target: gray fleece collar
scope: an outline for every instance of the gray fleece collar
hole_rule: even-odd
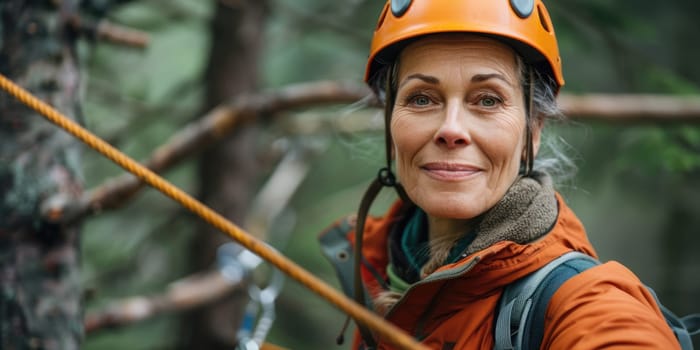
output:
[[[533,241],[545,235],[551,228],[557,219],[558,209],[554,188],[550,177],[545,173],[534,171],[529,176],[518,179],[495,206],[485,213],[478,226],[475,239],[467,248],[464,253],[468,255],[487,248],[500,241],[512,241],[519,244],[525,244]]]

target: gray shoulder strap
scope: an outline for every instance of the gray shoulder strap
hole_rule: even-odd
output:
[[[515,349],[521,349],[523,343],[524,329],[530,312],[533,306],[533,298],[538,287],[547,276],[556,268],[566,262],[575,259],[581,259],[590,260],[597,264],[597,260],[589,256],[579,252],[569,252],[553,260],[543,267],[536,271],[507,286],[505,289],[497,307],[497,316],[495,330],[495,344],[494,348],[498,350]]]
[[[321,248],[324,255],[331,263],[335,269],[340,281],[341,286],[345,294],[349,296],[353,296],[353,248],[346,235],[353,229],[349,218],[345,218],[335,225],[330,228],[319,237]]]

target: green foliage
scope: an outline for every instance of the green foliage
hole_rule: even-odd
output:
[[[660,91],[676,94],[696,94],[700,93],[700,87],[697,82],[694,82],[674,71],[666,67],[651,66],[639,73],[640,79],[640,84],[646,86],[657,87],[659,92]]]
[[[679,127],[669,128],[652,127],[643,129],[637,128],[626,133],[621,141],[625,146],[622,150],[630,156],[621,159],[621,167],[636,169],[651,173],[668,172],[679,175],[691,173],[700,168],[700,142],[700,129],[689,127]]]

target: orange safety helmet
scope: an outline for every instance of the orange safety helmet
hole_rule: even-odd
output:
[[[388,0],[379,18],[374,34],[364,80],[370,82],[381,67],[393,61],[402,48],[412,40],[427,34],[451,32],[464,32],[484,34],[502,40],[522,56],[526,63],[533,65],[540,73],[552,78],[556,85],[555,92],[564,85],[560,58],[554,29],[548,13],[541,0]]]

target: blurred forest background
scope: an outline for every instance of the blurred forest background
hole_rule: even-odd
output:
[[[136,159],[149,159],[156,148],[219,104],[233,102],[241,93],[271,91],[302,82],[331,80],[360,85],[372,32],[383,1],[259,0],[91,0],[93,10],[113,23],[149,34],[144,49],[82,39],[77,46],[81,79],[80,98],[85,126]],[[271,111],[169,167],[164,176],[262,238],[308,270],[337,286],[334,272],[321,255],[316,236],[333,221],[356,210],[362,193],[384,161],[380,113],[355,98],[338,104]],[[602,260],[620,260],[656,291],[666,305],[680,315],[700,311],[700,120],[681,122],[593,120],[582,117],[548,126],[549,135],[579,166],[573,177],[560,179],[559,190],[582,220]],[[653,1],[561,0],[547,2],[558,36],[567,84],[564,94],[661,94],[697,97],[700,93],[700,48],[698,44],[700,2],[693,0]],[[136,296],[151,297],[161,295],[176,281],[217,267],[216,248],[227,240],[158,192],[146,188],[116,210],[93,211],[82,220],[80,273],[87,315],[101,314],[113,307],[138,306],[118,302]],[[247,298],[240,288],[204,307],[184,307],[184,312],[167,309],[141,321],[89,330],[83,345],[84,349],[119,349],[224,348],[230,345]],[[345,349],[334,344],[346,316],[295,282],[288,279],[277,301],[276,319],[267,341],[291,349]],[[87,148],[79,160],[84,190],[97,188],[124,171]],[[259,196],[259,189],[278,181],[272,174],[282,175],[290,199]],[[395,197],[386,190],[372,209],[378,215]],[[253,282],[264,284],[269,273],[264,268],[253,275]],[[269,206],[287,204],[273,211]]]

